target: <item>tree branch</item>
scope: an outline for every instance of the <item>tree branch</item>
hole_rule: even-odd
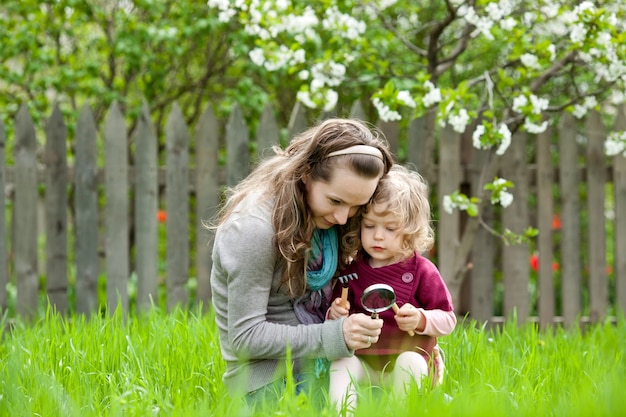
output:
[[[428,54],[427,51],[421,48],[414,44],[403,35],[397,31],[393,24],[382,13],[379,8],[372,4],[368,5],[374,8],[376,14],[382,22],[384,27],[388,30],[398,39],[411,51],[418,55],[418,56],[427,57]]]
[[[532,82],[530,86],[530,90],[534,92],[538,89],[548,81],[554,76],[564,67],[569,63],[574,61],[578,51],[571,51],[570,53],[557,62],[539,77]]]
[[[467,46],[472,29],[472,25],[469,25],[464,28],[463,33],[455,46],[451,52],[448,56],[441,59],[435,70],[437,77],[446,71],[453,66],[456,60],[467,48]]]

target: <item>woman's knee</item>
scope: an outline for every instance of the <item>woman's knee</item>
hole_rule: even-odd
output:
[[[330,368],[330,372],[337,371],[346,371],[350,373],[359,373],[363,368],[363,367],[359,359],[355,355],[350,357],[346,357],[338,359],[332,362]]]

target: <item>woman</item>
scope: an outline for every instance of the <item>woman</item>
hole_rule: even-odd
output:
[[[361,314],[324,323],[324,316],[331,301],[332,292],[330,282],[337,268],[347,265],[349,254],[341,239],[351,226],[347,223],[370,199],[381,177],[388,172],[393,163],[391,155],[383,140],[362,122],[348,119],[329,119],[295,137],[285,151],[275,149],[276,155],[264,161],[245,179],[233,189],[220,213],[216,226],[211,277],[212,298],[226,370],[223,379],[230,393],[247,395],[248,399],[258,398],[283,387],[286,376],[285,361],[288,351],[294,360],[292,369],[297,378],[311,358],[335,359],[353,355],[354,350],[364,348],[381,333],[382,322]]]

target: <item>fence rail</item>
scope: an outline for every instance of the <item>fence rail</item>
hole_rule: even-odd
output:
[[[57,311],[92,314],[102,309],[144,310],[157,301],[164,290],[167,309],[210,300],[210,235],[200,224],[213,216],[220,202],[220,187],[235,184],[248,174],[251,164],[273,145],[278,144],[281,131],[269,106],[265,108],[253,139],[239,108],[235,107],[224,125],[208,107],[191,133],[178,106],[174,105],[166,122],[164,155],[160,154],[147,103],[143,107],[131,139],[118,104],[112,104],[100,130],[96,125],[90,107],[85,104],[77,118],[74,138],[68,137],[68,128],[57,106],[43,129],[37,130],[25,105],[14,120],[12,164],[5,166],[6,128],[0,123],[0,187],[9,191],[0,195],[0,209],[10,214],[10,228],[2,215],[0,221],[0,272],[0,308],[8,309],[7,288],[16,288],[15,311],[19,316],[32,317],[40,306],[43,292]],[[457,311],[479,320],[496,322],[516,314],[520,321],[537,321],[543,325],[601,320],[626,309],[626,157],[605,158],[603,151],[606,130],[598,113],[591,114],[582,126],[569,115],[563,115],[559,125],[541,135],[516,134],[509,150],[501,159],[468,146],[468,137],[444,128],[439,132],[437,149],[426,141],[429,114],[404,128],[398,123],[379,123],[395,154],[407,155],[403,161],[425,171],[433,187],[437,248],[432,254],[453,294]],[[487,205],[480,220],[440,209],[442,196],[458,189],[477,195],[482,180],[496,174],[514,181],[514,204],[504,210]],[[535,243],[507,245],[478,223],[498,224],[519,234],[531,225],[541,232]],[[287,128],[289,137],[309,126],[306,110],[296,105]],[[164,205],[168,214],[164,233],[159,231],[157,211]],[[626,118],[621,108],[614,129],[626,130]],[[349,116],[364,119],[364,113],[357,102]],[[74,143],[73,161],[68,161],[67,141]],[[106,300],[97,297],[104,276]],[[136,278],[136,289],[129,294],[129,282]],[[256,142],[256,153],[252,152],[251,142]],[[44,146],[38,145],[43,132]]]

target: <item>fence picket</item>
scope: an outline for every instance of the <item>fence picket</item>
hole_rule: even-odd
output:
[[[211,254],[213,245],[212,238],[214,234],[205,228],[203,223],[213,220],[217,212],[220,199],[219,160],[219,125],[214,113],[211,108],[207,108],[201,116],[196,132],[196,210],[197,222],[196,259],[197,281],[197,297],[199,301],[208,306],[211,296],[209,279],[212,266]],[[263,129],[269,137],[269,129],[266,125]]]
[[[68,309],[68,275],[67,262],[68,258],[67,235],[67,221],[68,205],[66,192],[68,184],[67,165],[67,129],[60,109],[57,103],[46,125],[46,138],[44,158],[47,173],[45,194],[46,224],[46,290],[51,305],[60,313],[66,313]]]
[[[280,135],[273,109],[271,105],[267,104],[264,109],[261,118],[257,131],[256,137],[257,145],[257,159],[261,159],[272,154],[272,147],[280,144]]]
[[[36,164],[36,150],[37,142],[33,122],[26,105],[22,105],[17,115],[15,131],[15,200],[14,221],[15,263],[17,286],[17,304],[16,309],[19,314],[27,319],[36,313],[39,290],[37,260],[37,209],[38,192],[36,172],[33,168]]]
[[[422,167],[424,166],[425,148],[424,150],[425,142],[424,137],[425,123],[425,119],[423,117],[412,120],[409,124],[407,135],[407,149],[406,162],[411,167],[424,175],[422,172]],[[428,182],[432,193],[432,183]]]
[[[496,249],[498,242],[496,237],[483,227],[477,229],[474,246],[481,250],[472,251],[471,256],[472,267],[466,279],[470,279],[470,306],[471,316],[482,322],[490,320],[494,313],[494,282]],[[472,187],[470,191],[473,195],[482,195],[482,187],[485,180],[481,168],[490,157],[491,151],[472,149],[472,166],[470,179]],[[486,204],[481,215],[486,224],[493,224],[495,218],[494,207]]]
[[[99,276],[99,236],[98,225],[99,218],[98,195],[97,134],[93,114],[88,104],[85,104],[80,112],[76,128],[75,147],[76,159],[74,172],[75,188],[75,212],[76,224],[75,229],[76,239],[75,244],[76,266],[76,313],[90,315],[98,311],[98,300],[97,287]]]
[[[554,284],[552,263],[553,257],[553,232],[552,228],[553,210],[553,172],[551,160],[551,144],[552,130],[548,129],[545,133],[537,135],[536,141],[537,189],[537,214],[539,234],[537,241],[539,265],[538,278],[539,303],[538,308],[539,320],[541,327],[546,327],[552,324],[555,313]]]
[[[167,285],[167,306],[169,312],[177,306],[185,306],[188,301],[188,292],[187,287],[189,272],[189,177],[188,169],[189,165],[189,133],[180,107],[175,103],[167,120],[166,133],[167,148],[166,203],[168,217],[166,225],[167,239],[166,281]]]
[[[6,216],[3,214],[0,218],[0,313],[4,313],[7,308],[7,285],[9,281],[9,277],[7,241]],[[6,134],[4,124],[0,119],[0,190],[5,190],[5,174],[6,162],[5,158]],[[6,213],[6,203],[5,192],[0,192],[0,213]]]
[[[231,187],[234,186],[249,174],[250,157],[249,146],[249,137],[248,128],[238,105],[235,105],[229,118],[226,130],[227,186]]]
[[[605,207],[604,209],[606,174],[604,148],[604,139],[606,135],[602,122],[600,114],[595,111],[590,113],[586,121],[587,141],[587,195],[589,258],[589,281],[590,317],[593,323],[603,319],[607,314],[608,288],[608,281],[606,271],[606,258]]]
[[[460,164],[460,142],[458,136],[448,126],[441,131],[439,150],[439,166],[447,166],[450,170],[440,170],[438,182],[439,186],[438,207],[439,219],[435,219],[436,231],[438,238],[436,242],[439,262],[439,268],[442,276],[453,295],[453,305],[459,305],[459,300],[454,298],[454,294],[457,294],[462,283],[455,279],[455,259],[460,244],[459,239],[459,217],[457,212],[450,214],[443,209],[443,197],[457,190],[460,184],[461,177]]]
[[[396,160],[398,160],[399,142],[399,126],[398,121],[386,122],[378,121],[377,127],[382,131],[386,138],[390,149],[393,155],[396,156]]]
[[[579,194],[579,185],[580,177],[578,171],[578,160],[579,148],[578,141],[573,139],[578,134],[574,117],[566,112],[561,118],[558,130],[559,180],[561,215],[561,239],[560,244],[561,266],[561,277],[568,277],[561,282],[561,301],[564,324],[568,326],[576,322],[581,312],[582,294],[581,296],[582,273],[581,250],[580,210],[581,206]]]
[[[134,140],[135,144],[135,184],[134,189],[135,203],[134,214],[136,255],[135,260],[135,268],[137,276],[137,286],[136,309],[140,311],[148,309],[152,304],[158,304],[158,226],[157,221],[158,199],[158,141],[150,117],[149,105],[144,102],[140,113]]]
[[[363,121],[367,120],[366,119],[365,111],[364,111],[362,103],[360,100],[357,100],[352,104],[350,112],[350,117],[356,119]]]
[[[121,308],[123,312],[128,312],[128,296],[127,283],[129,276],[129,197],[128,162],[128,135],[125,122],[117,101],[114,101],[109,108],[105,121],[104,132],[105,158],[105,208],[103,212],[105,231],[105,254],[107,287],[107,308],[111,311]]]
[[[528,319],[530,310],[529,293],[529,251],[527,242],[511,245],[505,245],[502,249],[502,268],[504,280],[504,301],[503,308],[505,316],[512,316],[516,311],[518,323],[524,322]],[[514,197],[514,201],[521,202],[528,202],[528,188],[527,165],[525,156],[527,137],[526,133],[517,133],[513,135],[509,149],[502,157],[501,173],[503,177],[512,181],[516,186],[510,190]],[[511,206],[502,209],[502,227],[517,233],[523,233],[529,225],[529,212],[527,204],[511,204]]]
[[[615,202],[614,211],[615,216],[614,223],[614,239],[615,243],[614,254],[614,268],[613,266],[615,281],[616,303],[622,311],[626,312],[626,214],[626,177],[626,157],[623,153],[614,157],[613,167],[614,197]],[[626,106],[622,105],[619,108],[614,130],[620,132],[626,131]]]
[[[288,134],[289,138],[293,137],[307,129],[308,123],[306,113],[306,108],[298,100],[295,104],[289,119],[288,128]]]

